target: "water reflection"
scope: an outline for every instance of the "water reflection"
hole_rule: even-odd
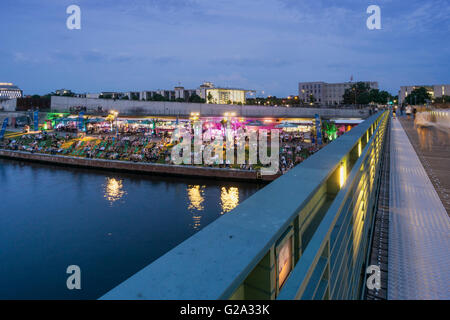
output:
[[[221,214],[224,214],[234,209],[239,203],[239,189],[236,187],[229,187],[228,189],[222,186],[221,191],[221,202],[222,210]]]
[[[123,180],[119,180],[114,178],[106,178],[105,189],[104,197],[112,204],[117,201],[123,198],[124,195],[126,195],[126,191],[123,190]]]
[[[201,221],[202,215],[198,213],[204,210],[204,206],[203,204],[205,200],[204,196],[205,186],[195,185],[189,185],[187,189],[189,201],[188,211],[189,210],[192,212],[193,216],[192,215],[193,222],[192,226],[195,231],[201,227]]]

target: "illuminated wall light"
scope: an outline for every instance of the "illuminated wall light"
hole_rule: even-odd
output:
[[[361,155],[361,150],[362,146],[361,145],[361,141],[359,141],[358,146],[358,157],[362,156]]]
[[[342,161],[341,163],[340,168],[339,180],[340,188],[342,188],[345,182],[346,176],[346,172],[345,165]]]

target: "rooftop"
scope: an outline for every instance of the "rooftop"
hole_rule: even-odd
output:
[[[12,83],[6,83],[0,82],[0,89],[13,89],[20,90],[17,86]]]

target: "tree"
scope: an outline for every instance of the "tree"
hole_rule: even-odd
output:
[[[408,104],[422,104],[426,103],[426,100],[431,100],[431,97],[426,88],[422,87],[415,89],[406,97],[405,102]]]
[[[393,100],[393,96],[391,95],[386,91],[381,91],[377,89],[371,89],[369,92],[369,101],[370,103],[383,104],[387,104],[388,102]]]
[[[434,103],[450,103],[450,96],[446,95],[443,95],[445,96],[435,98],[434,101]]]
[[[153,95],[152,100],[155,101],[165,101],[169,100],[165,97],[161,95],[156,93],[156,94]]]
[[[204,103],[206,102],[205,99],[202,98],[198,95],[194,93],[195,94],[193,94],[189,97],[188,101],[194,103]]]
[[[317,101],[314,95],[312,94],[310,94],[309,99],[310,103],[315,103]]]
[[[354,84],[353,84],[351,88],[346,89],[344,94],[343,96],[343,100],[344,104],[369,104],[370,100],[370,86],[363,82],[358,82]]]
[[[212,94],[209,92],[207,97],[208,103],[214,103]]]

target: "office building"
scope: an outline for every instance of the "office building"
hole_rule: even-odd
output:
[[[339,105],[343,103],[343,97],[345,90],[351,88],[354,82],[335,83],[328,83],[318,81],[320,82],[299,82],[299,99],[306,103],[316,103],[329,106]],[[361,81],[368,85],[372,89],[378,89],[378,82],[372,81]]]
[[[402,86],[400,87],[399,96],[399,104],[402,104],[408,95],[410,95],[412,91],[421,87],[424,87],[430,95],[432,100],[436,98],[439,98],[443,96],[450,96],[450,84],[442,84],[438,85],[424,85],[406,86]]]
[[[22,98],[23,94],[22,90],[20,89],[12,83],[0,83],[0,99],[4,100],[7,99]]]

